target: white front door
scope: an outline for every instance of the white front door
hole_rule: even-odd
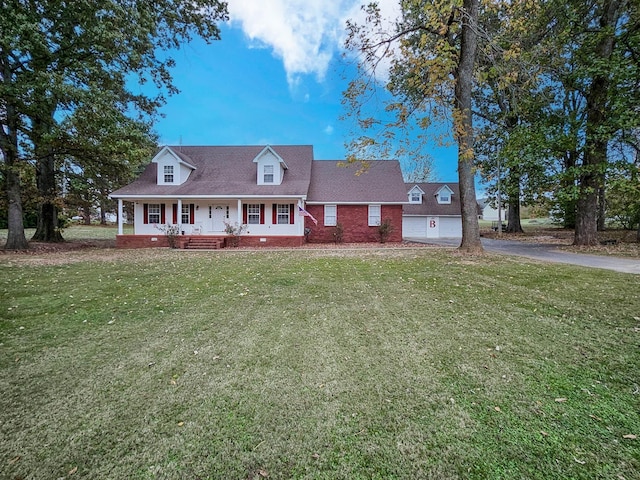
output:
[[[209,208],[209,216],[211,223],[211,231],[213,232],[220,233],[225,231],[225,222],[229,221],[229,205],[210,205]]]

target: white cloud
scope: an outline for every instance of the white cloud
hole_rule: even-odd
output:
[[[332,135],[334,131],[334,127],[331,125],[327,125],[324,130],[324,133],[327,135]]]
[[[282,59],[289,84],[295,86],[301,75],[312,74],[320,81],[324,79],[330,62],[334,55],[341,50],[345,34],[345,21],[349,18],[362,18],[359,9],[361,2],[357,0],[230,0],[228,6],[232,24],[238,24],[250,39],[260,45],[271,49],[276,57]],[[398,0],[381,0],[380,4],[383,12],[387,14],[397,9]]]

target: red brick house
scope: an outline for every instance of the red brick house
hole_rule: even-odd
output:
[[[307,220],[307,225],[311,230],[308,241],[323,243],[335,241],[338,228],[342,228],[342,241],[347,242],[374,242],[379,241],[378,225],[386,220],[390,221],[392,228],[388,241],[397,242],[402,241],[402,206],[408,201],[399,163],[395,161],[372,161],[361,173],[358,165],[340,166],[344,162],[328,161],[315,161],[312,167],[312,179],[306,204],[308,211],[319,221],[317,226]]]
[[[356,175],[358,168],[339,166],[341,162],[314,160],[312,146],[168,146],[161,148],[137,180],[109,195],[118,201],[118,224],[117,247],[167,246],[168,239],[164,232],[168,226],[174,226],[178,233],[177,241],[180,248],[218,248],[224,246],[231,236],[228,232],[229,227],[243,226],[243,232],[238,238],[241,246],[300,246],[307,242],[334,242],[336,225],[342,225],[344,242],[369,242],[379,240],[378,225],[388,219],[393,227],[388,241],[400,241],[402,237],[402,205],[408,202],[398,161],[373,161],[366,172]],[[134,234],[125,235],[123,229],[124,202],[133,203],[134,219]]]

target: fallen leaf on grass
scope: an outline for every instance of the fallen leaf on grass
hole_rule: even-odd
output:
[[[540,431],[541,435],[545,436],[545,437],[549,435],[548,433],[544,431]]]
[[[603,420],[599,417],[595,415],[591,414],[590,413],[589,417],[596,420],[601,421]]]
[[[320,455],[318,453],[314,453],[313,455],[312,453],[312,458],[316,460],[320,458]]]
[[[16,457],[10,460],[9,460],[8,464],[11,465],[12,465],[17,462],[21,459],[21,456],[16,456]]]
[[[575,457],[574,456],[574,461],[579,464],[584,465],[586,462],[582,460],[580,460]]]
[[[494,409],[495,411],[500,412],[501,412],[501,410],[499,406],[495,406]]]
[[[68,475],[73,475],[77,472],[78,468],[77,466],[75,467],[68,472]]]
[[[563,403],[567,401],[567,398],[561,397],[560,398],[556,398],[554,402]]]
[[[184,426],[184,422],[182,421],[178,423],[177,426],[181,427]]]
[[[269,475],[268,472],[262,469],[261,468],[258,472],[259,476],[263,477],[264,478],[268,478]]]
[[[622,436],[624,437],[622,438],[629,439],[633,439],[633,440],[637,439],[637,436],[634,434],[626,434]]]

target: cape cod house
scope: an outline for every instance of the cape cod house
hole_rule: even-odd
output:
[[[433,238],[462,237],[462,223],[461,208],[458,183],[406,183],[406,190],[409,202],[403,208],[403,238]]]
[[[388,241],[400,241],[402,237],[402,205],[408,201],[398,161],[373,161],[365,173],[356,176],[356,168],[339,166],[340,162],[314,160],[312,146],[164,146],[154,157],[138,179],[109,195],[118,201],[118,224],[117,247],[134,247],[166,246],[169,240],[163,233],[167,226],[177,226],[181,248],[215,248],[223,246],[229,237],[228,226],[245,226],[239,240],[241,246],[299,246],[307,242],[327,242],[335,240],[335,230],[339,223],[343,230],[343,240],[349,242],[368,242],[377,240],[378,225],[388,218],[394,227]],[[124,202],[133,203],[134,219],[134,233],[125,235],[123,228]]]

